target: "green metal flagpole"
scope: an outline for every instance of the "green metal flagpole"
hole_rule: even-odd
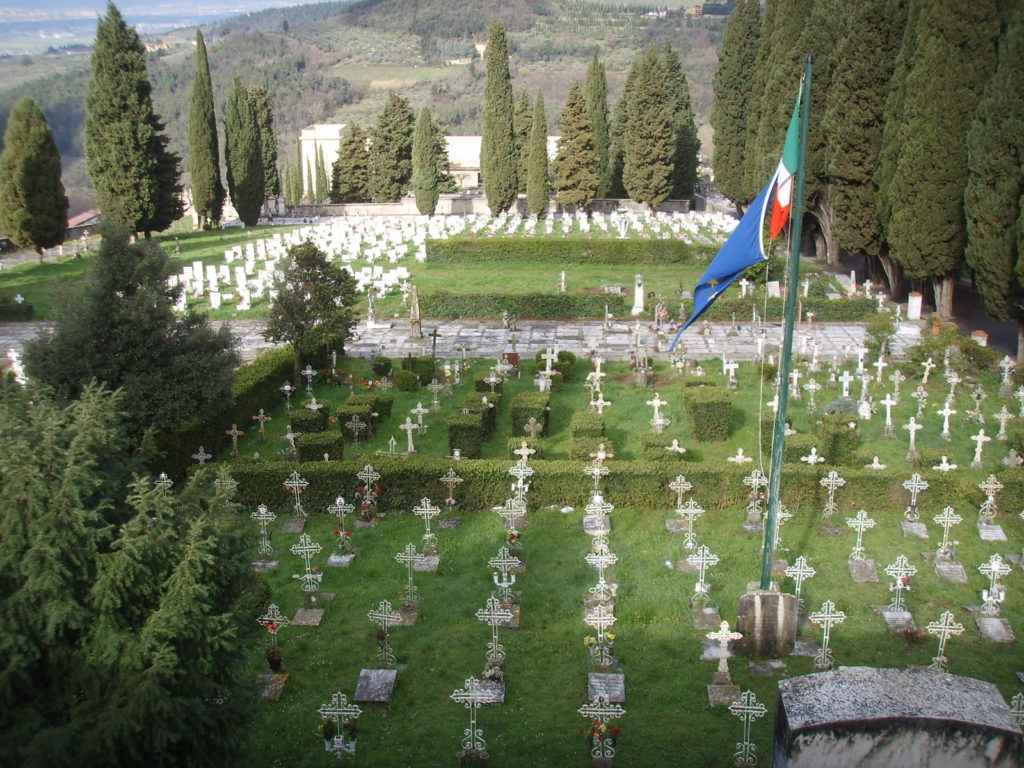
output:
[[[802,85],[799,141],[799,152],[791,222],[791,248],[785,312],[783,343],[779,368],[780,389],[778,395],[778,406],[774,429],[768,491],[768,507],[762,561],[760,585],[761,590],[770,590],[775,539],[778,523],[779,495],[788,400],[790,361],[792,349],[800,254],[805,179],[806,147],[808,131],[808,120],[811,92],[812,54],[808,53],[805,62],[805,70]]]

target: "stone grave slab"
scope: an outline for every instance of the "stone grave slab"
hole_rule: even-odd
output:
[[[253,569],[260,573],[263,573],[273,569],[278,565],[278,561],[274,560],[259,560],[252,563]]]
[[[599,605],[605,606],[609,611],[614,612],[615,607],[615,603],[614,599],[601,600],[589,593],[584,595],[583,602],[585,610],[589,612]]]
[[[952,583],[965,584],[969,582],[964,568],[960,563],[950,560],[942,558],[936,558],[933,563],[933,566],[937,575],[942,581]]]
[[[623,674],[590,672],[588,676],[588,700],[593,700],[599,696],[606,698],[609,703],[624,704],[626,700],[625,679]]]
[[[501,608],[508,610],[511,614],[511,618],[507,620],[503,620],[497,623],[498,627],[511,628],[518,628],[520,624],[521,605],[517,604],[512,604],[502,603]]]
[[[304,529],[306,521],[304,518],[291,518],[284,521],[280,532],[288,534],[301,533]]]
[[[1007,644],[1011,644],[1017,642],[1015,636],[1009,623],[1005,618],[982,616],[976,616],[975,621],[980,632],[985,639],[994,642]]]
[[[411,626],[415,624],[418,617],[418,605],[404,604],[397,608],[395,612],[400,616],[400,621],[394,626]]]
[[[609,515],[585,515],[583,519],[583,528],[584,532],[592,536],[609,534],[611,527],[611,523]]]
[[[687,527],[685,521],[677,518],[665,520],[665,526],[667,531],[670,535],[674,535],[684,533]]]
[[[436,525],[439,529],[450,530],[456,530],[461,526],[462,520],[460,517],[455,517],[451,518],[441,518],[437,520]]]
[[[337,594],[333,592],[317,592],[316,595],[319,602],[329,602],[334,600]]]
[[[516,530],[521,532],[530,530],[530,518],[526,515],[521,515],[513,518]]]
[[[291,622],[292,626],[301,626],[316,627],[320,625],[324,613],[324,609],[308,608],[299,608]]]
[[[717,661],[721,656],[721,647],[719,643],[710,639],[705,636],[701,638],[702,653],[700,657],[702,661]],[[734,654],[731,648],[732,644],[731,640],[725,651],[726,658],[731,658]]]
[[[820,645],[817,639],[810,637],[798,636],[795,642],[791,655],[814,658],[819,653],[820,649]]]
[[[675,566],[678,572],[683,574],[696,573],[700,570],[698,566],[690,562],[686,557],[677,561]]]
[[[888,630],[892,633],[907,630],[915,630],[916,626],[912,614],[907,611],[894,612],[889,610],[888,606],[871,606],[877,613],[882,616],[886,623]]]
[[[481,689],[489,691],[493,697],[491,701],[487,702],[483,706],[492,705],[502,705],[505,701],[506,685],[504,681],[490,680],[481,680],[479,686]]]
[[[266,700],[276,701],[280,700],[289,677],[287,673],[268,673],[256,677],[257,686],[259,687],[261,699]]]
[[[978,530],[980,538],[984,541],[1006,541],[1007,537],[1001,525],[987,524],[978,524]]]
[[[822,534],[834,537],[842,536],[848,534],[848,530],[845,526],[823,523],[818,526],[819,530]]]
[[[440,559],[440,555],[431,555],[427,556],[423,556],[417,561],[413,563],[413,571],[418,572],[435,572],[439,566]]]
[[[904,538],[912,538],[929,539],[926,524],[919,522],[913,522],[904,520],[900,523]]]
[[[742,526],[745,532],[752,534],[763,534],[764,531],[762,523],[756,523],[746,522]]]
[[[359,703],[386,703],[390,701],[396,680],[398,670],[390,669],[361,669],[353,700]]]
[[[709,703],[711,707],[727,706],[739,700],[741,695],[741,691],[739,686],[734,684],[710,684],[706,686]]]
[[[359,519],[355,521],[354,526],[357,529],[370,529],[375,528],[378,523],[378,519],[375,517],[369,520],[365,520]]]
[[[785,673],[786,669],[786,665],[782,660],[776,659],[770,659],[765,661],[749,660],[749,669],[753,674],[764,677],[773,677],[779,673]]]
[[[691,609],[693,621],[694,629],[712,631],[720,628],[721,618],[719,612],[716,608],[706,607],[695,607]]]
[[[330,567],[341,568],[348,567],[351,563],[355,556],[355,553],[340,555],[336,553],[332,553],[328,559],[327,564]]]
[[[851,578],[855,583],[876,583],[879,581],[876,564],[872,559],[862,559],[860,560],[848,560],[848,566]]]
[[[783,559],[774,559],[772,566],[772,573],[771,575],[773,579],[780,579],[785,577],[785,572],[789,565],[788,561]]]

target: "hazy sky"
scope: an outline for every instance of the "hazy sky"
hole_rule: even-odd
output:
[[[115,3],[125,16],[171,15],[175,14],[190,15],[198,13],[223,14],[240,13],[267,8],[305,4],[317,0],[178,0],[174,2],[141,2],[137,0]],[[46,20],[68,18],[94,18],[102,13],[106,6],[106,0],[0,0],[0,19],[15,20],[25,22],[35,20]]]

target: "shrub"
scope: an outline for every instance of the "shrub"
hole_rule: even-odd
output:
[[[760,374],[762,379],[767,382],[774,382],[778,376],[778,371],[779,367],[778,364],[762,361],[760,368]]]
[[[401,364],[402,370],[412,371],[418,376],[421,383],[429,383],[434,376],[434,360],[429,356],[421,356],[417,357],[409,357],[403,358]]]
[[[579,437],[592,437],[599,438],[604,436],[605,432],[605,423],[604,416],[594,411],[580,411],[572,415],[570,422],[570,435],[572,438]]]
[[[327,422],[327,415],[324,408],[314,411],[303,408],[295,408],[291,413],[289,422],[294,432],[300,432],[304,434],[316,433],[325,431]]]
[[[810,454],[812,448],[818,446],[821,440],[818,436],[806,434],[794,434],[786,437],[784,441],[784,462],[798,462],[804,457]]]
[[[375,355],[369,359],[370,365],[375,377],[382,378],[390,375],[393,369],[393,365],[390,359],[382,355]]]
[[[448,418],[447,428],[449,451],[459,448],[464,458],[477,458],[481,456],[484,437],[484,418],[482,412],[472,412],[467,414],[454,414]]]
[[[542,442],[539,438],[534,439],[525,436],[521,437],[511,437],[507,439],[507,454],[510,459],[514,460],[518,460],[519,456],[513,452],[519,449],[525,439],[527,447],[536,451],[530,458],[537,459],[543,458],[544,454]]]
[[[372,416],[372,406],[366,402],[352,402],[356,397],[350,397],[348,401],[342,404],[336,411],[337,422],[344,436],[348,439],[366,439],[374,430],[376,426],[376,421]],[[356,416],[366,426],[357,436],[347,424]]]
[[[819,452],[829,463],[839,465],[848,463],[853,460],[854,454],[860,442],[860,433],[855,427],[851,429],[849,425],[852,421],[856,426],[856,418],[851,418],[845,414],[825,414],[820,422],[819,433],[820,439],[818,445]]]
[[[483,432],[482,439],[489,437],[494,431],[497,415],[500,408],[501,394],[497,394],[469,392],[464,400],[461,407],[481,416]],[[489,405],[484,405],[483,401],[485,397]]]
[[[4,296],[0,296],[0,321],[11,322],[27,321],[33,319],[34,315],[34,305],[26,301],[19,303],[14,301],[12,297]]]
[[[388,392],[377,391],[352,394],[345,402],[346,405],[365,405],[369,406],[371,413],[377,413],[379,419],[384,419],[390,416],[394,400],[394,395]]]
[[[552,363],[552,369],[559,372],[564,380],[568,381],[572,380],[577,358],[572,352],[565,350],[557,352],[557,360]],[[538,372],[546,369],[546,364],[542,360],[542,356],[546,350],[539,350],[535,355],[535,360]]]
[[[826,405],[822,412],[825,414],[833,414],[856,418],[858,415],[858,409],[857,402],[848,397],[840,397]]]
[[[667,434],[644,433],[640,437],[640,441],[643,459],[650,461],[678,461],[693,460],[690,453],[680,453],[668,450],[674,438]]]
[[[579,435],[573,435],[570,441],[570,458],[575,461],[591,461],[591,455],[597,452],[600,445],[603,445],[606,453],[614,454],[614,447],[612,441],[603,436]]]
[[[403,369],[394,372],[394,384],[396,389],[403,392],[412,392],[419,388],[419,380],[416,374],[410,370]]]
[[[887,312],[875,315],[865,326],[865,345],[868,352],[868,357],[872,359],[878,358],[883,348],[891,350],[891,345],[897,329],[894,317]]]
[[[534,418],[546,430],[549,411],[550,394],[544,393],[528,391],[519,393],[510,401],[510,411],[513,437],[518,439],[519,436],[525,436],[524,428],[530,418]]]
[[[492,376],[499,381],[494,385],[494,392],[501,394],[504,390],[504,381],[492,371],[486,374],[478,373],[474,375],[474,389],[476,392],[488,394],[491,392],[491,385],[485,380]]]
[[[720,387],[705,387],[690,390],[685,400],[685,407],[691,422],[694,438],[701,442],[719,442],[728,439],[732,414],[732,397],[728,391]]]
[[[319,433],[305,433],[296,438],[296,450],[300,461],[322,461],[325,453],[331,461],[341,461],[343,457],[343,435],[333,432],[323,432]]]

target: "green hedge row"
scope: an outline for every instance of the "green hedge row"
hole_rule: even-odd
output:
[[[675,438],[668,434],[645,433],[640,436],[641,451],[645,460],[656,461],[691,461],[696,458],[689,453],[680,453],[668,450]]]
[[[524,261],[567,264],[691,264],[706,260],[714,255],[717,250],[716,246],[692,244],[673,239],[592,239],[549,237],[484,238],[430,239],[426,241],[427,260],[437,263],[448,263],[502,261]]]
[[[441,318],[492,317],[504,309],[519,318],[539,319],[573,318],[603,318],[606,306],[613,315],[622,316],[625,312],[625,296],[614,294],[542,294],[538,293],[518,294],[494,293],[466,294],[455,294],[443,291],[420,294],[419,300],[422,314],[426,317]]]
[[[12,297],[4,296],[0,296],[0,321],[7,322],[16,322],[32,320],[35,315],[34,305],[26,301],[19,303],[14,301]]]
[[[434,360],[429,356],[410,357],[401,358],[401,370],[411,371],[419,377],[420,385],[425,385],[429,383],[435,375],[434,366]]]
[[[531,391],[526,391],[518,394],[510,400],[510,408],[512,436],[511,440],[519,440],[526,437],[525,427],[532,417],[543,427],[541,434],[546,433],[549,412],[550,394]]]
[[[712,386],[689,388],[683,401],[691,423],[694,438],[701,442],[721,442],[729,437],[732,414],[732,394],[724,388]]]
[[[492,371],[487,373],[478,373],[473,376],[474,392],[489,394],[491,391],[491,385],[485,380],[492,376],[498,380],[494,385],[494,392],[501,394],[504,392],[504,381]]]
[[[292,409],[289,419],[293,431],[305,434],[319,433],[326,431],[327,421],[327,415],[324,408],[314,411],[300,407]]]
[[[343,455],[344,436],[339,433],[335,432],[305,433],[296,438],[296,450],[300,461],[323,461],[325,453],[331,461],[342,461]]]
[[[800,299],[804,313],[810,311],[814,313],[815,320],[828,322],[843,321],[866,321],[878,315],[878,306],[876,300],[863,298],[830,300],[826,298],[809,297]],[[783,317],[784,307],[784,300],[780,298],[768,298],[767,303],[763,296],[754,295],[743,298],[723,297],[711,305],[703,316],[710,320],[730,320],[734,313],[738,322],[744,320],[749,321],[752,316],[752,309],[756,306],[760,316],[777,319]]]
[[[557,352],[557,359],[551,365],[552,369],[559,372],[566,382],[573,380],[577,358],[575,354],[567,350],[561,350]],[[544,350],[538,350],[535,355],[534,358],[538,371],[545,370],[547,366],[541,356],[547,352]]]
[[[527,443],[527,447],[534,450],[536,452],[530,455],[530,459],[540,459],[544,457],[544,452],[541,438],[534,439],[525,436],[521,438],[507,438],[507,454],[510,460],[518,461],[520,457],[513,452],[520,449],[524,441]]]

